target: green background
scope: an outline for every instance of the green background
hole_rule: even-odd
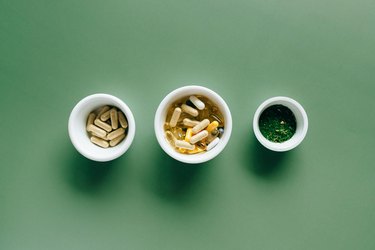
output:
[[[21,1],[0,0],[0,88],[1,96],[0,239],[0,249],[164,249],[375,249],[374,113],[375,71],[375,2],[371,0],[315,0],[176,1],[110,0]],[[219,93],[228,103],[233,115],[233,130],[231,139],[225,150],[214,160],[200,165],[185,165],[172,160],[161,150],[154,136],[153,121],[155,111],[162,98],[173,89],[192,83],[208,87]],[[94,163],[80,156],[69,141],[67,130],[69,112],[82,97],[99,92],[116,95],[127,103],[135,115],[137,127],[136,137],[130,150],[119,159],[108,163]],[[256,141],[251,128],[253,113],[262,101],[275,95],[286,95],[299,101],[308,113],[310,124],[307,136],[301,145],[290,153],[276,154],[263,149]]]

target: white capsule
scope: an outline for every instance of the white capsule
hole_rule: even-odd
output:
[[[219,142],[220,140],[220,138],[216,137],[218,138],[215,138],[212,142],[207,145],[206,150],[208,151],[215,147]]]
[[[193,144],[194,144],[199,141],[207,137],[208,135],[208,131],[204,130],[195,135],[190,138],[190,143]]]
[[[205,104],[199,99],[195,96],[190,96],[189,99],[199,110],[203,110],[205,108]]]
[[[185,141],[181,140],[176,140],[175,142],[175,146],[181,148],[185,149],[192,150],[195,148],[195,145],[191,145],[191,144]]]
[[[206,128],[210,123],[211,122],[207,119],[202,120],[198,125],[197,123],[196,127],[195,125],[192,130],[193,134],[197,134],[200,131]]]
[[[193,127],[197,125],[198,123],[199,125],[199,121],[188,119],[190,118],[184,118],[183,121],[183,125],[190,127]]]
[[[182,111],[183,111],[188,114],[192,115],[194,117],[198,116],[199,113],[198,110],[195,109],[185,104],[183,104],[181,105]]]
[[[175,108],[169,123],[170,127],[174,127],[178,124],[177,123],[182,111],[181,108],[177,108],[179,107]]]

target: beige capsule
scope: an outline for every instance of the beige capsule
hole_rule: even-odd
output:
[[[193,134],[196,134],[207,127],[210,123],[211,122],[207,119],[202,120],[198,125],[197,123],[196,127],[195,125],[192,130]]]
[[[95,125],[103,129],[108,132],[112,131],[112,126],[104,122],[99,119],[95,119],[94,122]]]
[[[122,127],[125,129],[128,127],[128,124],[124,114],[122,113],[124,112],[118,111],[118,119],[121,126]]]
[[[112,140],[121,135],[125,133],[125,129],[121,127],[122,128],[118,128],[118,129],[113,131],[107,135],[107,139],[110,140]]]
[[[176,147],[185,149],[192,150],[195,148],[195,145],[190,144],[190,143],[183,140],[177,140],[176,139],[175,144]]]
[[[190,118],[184,118],[183,120],[183,124],[188,127],[193,127],[197,125],[198,123],[199,125],[199,121],[188,119]]]
[[[208,135],[208,131],[204,130],[195,135],[190,138],[190,143],[193,144],[194,144],[199,141],[207,137]]]
[[[116,108],[112,108],[110,111],[110,116],[112,129],[117,129],[118,127],[118,115],[117,110]]]
[[[182,111],[191,115],[194,117],[198,116],[199,113],[198,110],[191,107],[185,104],[182,104],[181,107]]]
[[[91,136],[90,140],[92,140],[90,141],[97,145],[104,148],[108,148],[109,147],[109,143],[106,141],[102,139],[95,136]]]
[[[92,113],[89,114],[87,121],[86,127],[87,127],[92,124],[93,124],[94,121],[96,117],[96,114],[92,112]]]
[[[86,129],[87,129],[87,131],[92,133],[98,136],[98,137],[105,138],[107,134],[106,131],[92,124],[88,125]]]
[[[105,112],[100,116],[100,120],[105,121],[107,121],[110,117],[110,110],[109,110]]]
[[[120,143],[125,137],[125,134],[121,134],[121,135],[111,140],[109,143],[110,146],[113,147]]]
[[[182,112],[181,108],[178,108],[178,107],[174,109],[172,116],[169,123],[170,127],[175,127],[177,124],[179,118]]]

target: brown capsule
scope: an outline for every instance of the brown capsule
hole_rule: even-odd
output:
[[[118,111],[118,119],[121,126],[122,127],[125,129],[128,127],[128,124],[124,114],[122,113],[124,112]]]
[[[107,135],[107,139],[110,140],[112,140],[121,135],[125,133],[125,129],[124,128],[120,128],[118,129],[113,131]]]
[[[112,131],[112,129],[111,125],[108,124],[104,122],[99,119],[95,119],[94,124],[100,128],[101,128],[108,132]]]
[[[97,145],[104,148],[108,148],[109,147],[109,143],[106,141],[102,139],[95,136],[93,136],[90,138],[91,142],[92,142]]]
[[[110,146],[113,147],[120,143],[125,137],[125,134],[122,134],[117,137],[111,140],[109,143]]]
[[[112,108],[110,111],[110,117],[112,129],[117,129],[118,127],[118,116],[116,108]]]

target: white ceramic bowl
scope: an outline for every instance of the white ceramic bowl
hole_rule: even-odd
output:
[[[168,94],[162,101],[157,109],[154,122],[154,126],[156,137],[162,149],[171,157],[181,162],[193,164],[202,163],[210,160],[217,156],[225,147],[227,144],[231,135],[232,127],[232,119],[230,111],[224,100],[215,92],[205,87],[192,85],[190,86],[185,86],[177,89]],[[191,95],[201,95],[206,97],[216,104],[223,115],[225,121],[224,128],[224,132],[218,144],[214,148],[209,151],[191,155],[183,154],[176,151],[174,149],[165,138],[164,124],[166,121],[167,111],[171,104],[179,99]]]
[[[132,143],[135,135],[135,122],[133,114],[127,105],[117,97],[106,94],[94,94],[84,98],[76,104],[71,113],[69,118],[68,127],[69,136],[72,143],[79,153],[80,153],[87,158],[96,161],[103,162],[112,160],[117,158],[126,152]],[[102,148],[96,145],[91,142],[86,130],[86,124],[89,113],[98,108],[105,105],[114,106],[121,110],[127,118],[128,124],[128,131],[124,140],[114,147],[106,148]]]
[[[303,107],[296,101],[288,97],[279,96],[268,99],[261,104],[256,111],[253,120],[253,130],[258,141],[265,147],[273,151],[281,152],[290,150],[298,146],[302,142],[306,135],[308,128],[308,118],[306,113]],[[288,108],[292,111],[295,116],[297,125],[295,134],[288,140],[284,142],[278,143],[270,141],[263,136],[259,128],[259,120],[260,116],[264,110],[273,105],[282,105]]]

